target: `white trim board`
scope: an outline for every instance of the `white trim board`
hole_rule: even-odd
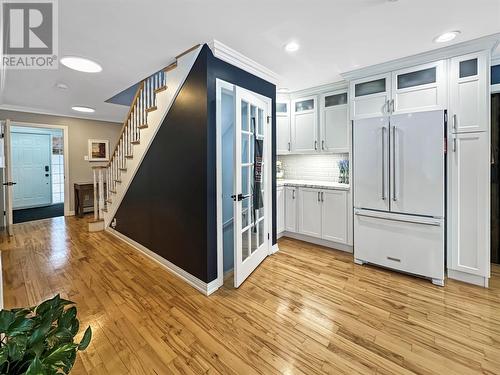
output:
[[[256,76],[276,85],[281,81],[281,77],[276,73],[224,44],[217,40],[213,40],[207,44],[214,55],[214,56],[226,62],[250,73]]]
[[[119,232],[109,227],[108,226],[105,230],[116,237],[129,245],[136,250],[140,252],[157,263],[163,268],[187,283],[197,290],[208,296],[217,290],[219,287],[216,279],[208,283],[204,282],[186,271],[160,256],[149,249]]]
[[[436,61],[483,50],[487,50],[491,51],[495,49],[499,42],[500,38],[500,33],[498,33],[441,48],[386,62],[341,73],[341,76],[347,81],[355,79],[367,77],[392,71],[407,67],[415,66],[433,61]]]
[[[0,252],[0,309],[1,311],[4,307],[4,302],[3,285],[3,267],[2,256],[2,252]]]

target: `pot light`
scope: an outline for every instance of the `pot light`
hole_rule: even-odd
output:
[[[439,43],[443,43],[448,42],[456,38],[460,32],[461,31],[449,31],[451,32],[446,32],[434,38],[434,42]]]
[[[91,113],[95,112],[95,109],[89,107],[81,106],[73,106],[72,109],[73,110],[78,112]]]
[[[97,63],[91,60],[85,58],[73,56],[67,56],[62,58],[61,58],[60,62],[65,66],[71,69],[87,73],[97,73],[102,71],[102,67]]]
[[[285,50],[288,52],[293,52],[297,51],[300,47],[298,43],[293,41],[288,43],[285,46]]]

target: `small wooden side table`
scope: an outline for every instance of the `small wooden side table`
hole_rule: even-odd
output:
[[[81,218],[84,216],[84,208],[93,207],[93,183],[74,183],[74,191],[75,197],[74,195],[75,207],[75,215]],[[93,211],[87,211],[92,213]]]

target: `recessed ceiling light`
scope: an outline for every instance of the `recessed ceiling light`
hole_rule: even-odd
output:
[[[298,43],[293,41],[288,43],[285,46],[285,50],[288,52],[293,52],[297,51],[300,47]]]
[[[456,38],[460,33],[460,31],[449,31],[451,32],[446,32],[434,38],[434,42],[439,43],[443,43],[448,42]]]
[[[97,63],[91,60],[85,58],[73,56],[68,56],[61,58],[60,62],[65,66],[71,69],[83,72],[90,73],[97,73],[102,71],[102,67]]]
[[[81,106],[74,106],[71,108],[75,111],[87,113],[91,113],[95,112],[95,109],[89,107]]]
[[[56,86],[56,88],[63,90],[67,90],[69,88],[67,84],[63,83],[57,83]]]

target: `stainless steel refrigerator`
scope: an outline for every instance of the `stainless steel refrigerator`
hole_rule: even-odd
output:
[[[429,278],[437,285],[444,285],[445,231],[445,151],[446,111],[440,110],[396,115],[357,120],[353,124],[353,180],[354,202],[354,257],[357,264],[370,263]]]

